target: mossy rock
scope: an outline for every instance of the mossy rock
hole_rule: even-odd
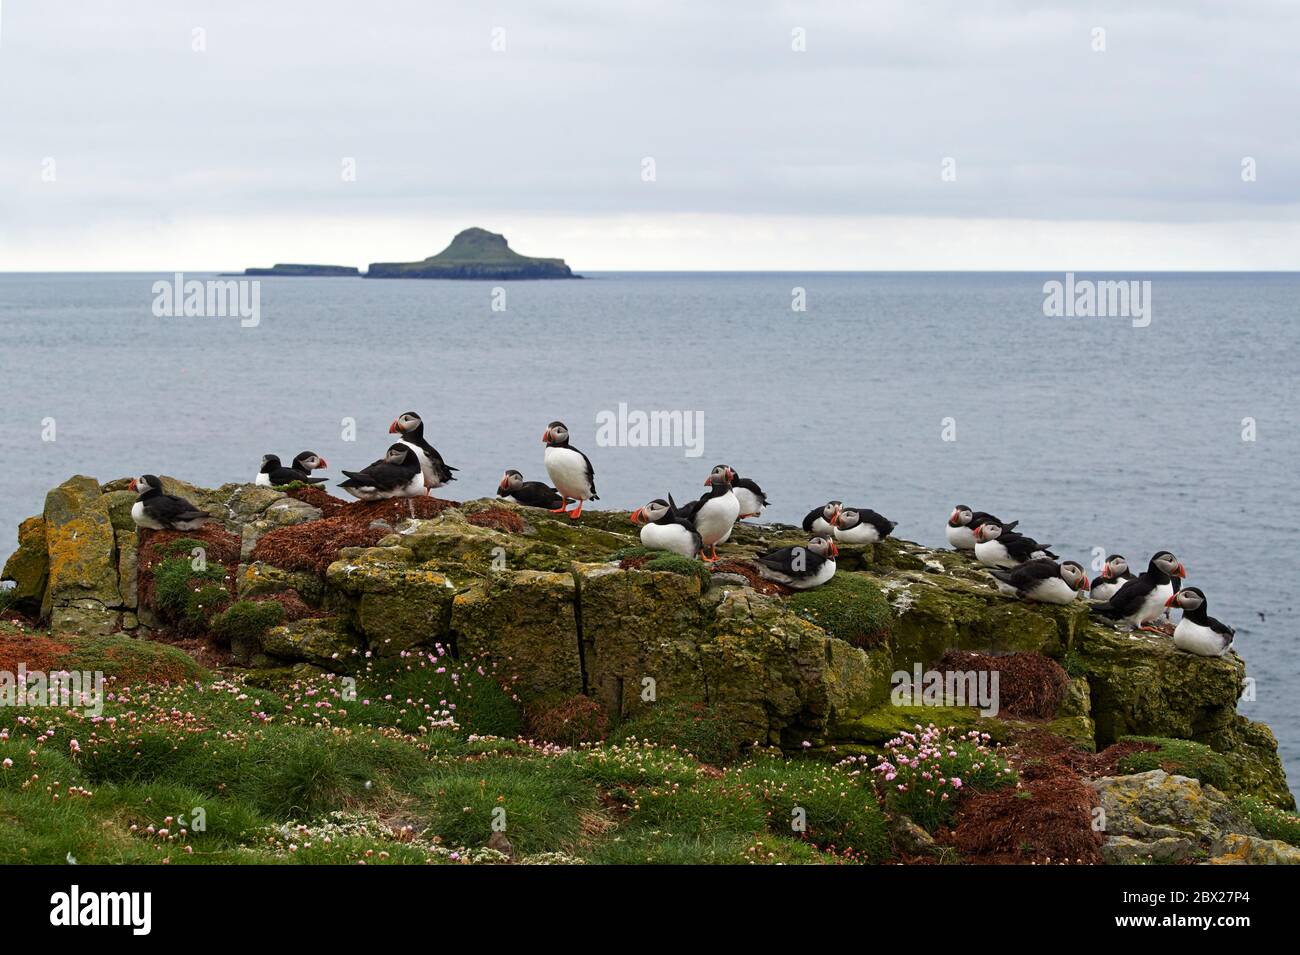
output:
[[[988,733],[994,742],[1003,742],[1009,738],[1012,728],[1007,722],[981,716],[978,709],[973,707],[921,706],[898,706],[886,705],[863,714],[851,721],[847,721],[837,726],[835,739],[851,741],[871,751],[878,751],[902,732],[915,732],[918,725],[924,728],[931,724],[941,728],[952,727],[962,732],[973,730]]]
[[[827,584],[814,589],[797,593],[789,599],[788,604],[791,610],[821,627],[829,634],[857,647],[869,648],[888,641],[894,616],[888,601],[876,583],[862,575],[838,573]]]
[[[1151,737],[1125,736],[1119,742],[1140,742],[1158,746],[1158,750],[1133,752],[1121,758],[1118,764],[1119,771],[1124,774],[1136,774],[1160,768],[1170,775],[1177,775],[1194,778],[1228,793],[1233,789],[1232,771],[1227,760],[1207,746],[1186,740]]]
[[[25,519],[18,527],[18,548],[5,562],[0,579],[13,581],[15,586],[9,593],[9,606],[30,613],[39,613],[46,588],[49,570],[49,565],[46,547],[46,527],[43,515]]]
[[[280,625],[284,619],[284,607],[275,601],[257,601],[242,600],[234,603],[213,618],[209,627],[214,636],[229,646],[238,640],[257,641],[271,628]]]
[[[252,641],[237,640],[233,646],[238,657],[250,658],[254,665],[271,666],[282,665],[286,662],[307,662],[338,673],[354,672],[358,667],[364,651],[364,641],[350,630],[342,620],[329,618],[307,618],[269,629],[260,639]]]

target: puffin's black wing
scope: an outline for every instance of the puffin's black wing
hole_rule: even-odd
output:
[[[756,555],[755,561],[789,576],[805,576],[816,572],[825,561],[824,557],[807,549],[801,545],[794,545],[771,550]],[[796,570],[796,560],[802,565]]]
[[[1235,629],[1227,625],[1215,618],[1207,616],[1206,623],[1216,634],[1220,634],[1227,638],[1229,643],[1235,636]]]
[[[297,482],[315,484],[327,483],[328,479],[312,477],[309,473],[292,468],[279,467],[269,472],[268,477],[274,486],[288,485]]]
[[[1090,605],[1093,611],[1112,618],[1124,617],[1136,612],[1146,598],[1154,588],[1154,584],[1143,575],[1123,584],[1106,602]]]
[[[599,499],[594,481],[594,470],[590,461],[585,454],[576,448],[569,446],[570,448],[581,456],[584,462],[587,480],[592,492],[591,499],[595,501]]]
[[[423,436],[423,426],[421,426],[419,435],[407,435],[404,440],[419,447],[425,453],[436,476],[440,482],[445,483],[456,479],[450,472],[460,470],[446,464],[440,454]]]
[[[1055,561],[1048,559],[1035,559],[1026,562],[1010,570],[993,570],[992,575],[1018,590],[1023,591],[1045,580],[1060,576],[1060,566]]]
[[[1009,534],[1005,533],[999,538],[1009,554],[1016,559],[1022,561],[1029,561],[1036,551],[1042,551],[1050,556],[1056,556],[1046,549],[1048,545],[1042,544],[1029,537],[1013,533]]]
[[[700,508],[706,500],[710,499],[712,493],[710,490],[697,499],[676,507],[677,515],[693,523],[693,522]]]
[[[341,471],[350,479],[339,484],[343,487],[373,487],[380,490],[393,490],[407,484],[418,470],[418,462],[415,467],[394,465],[380,460],[359,472]]]
[[[521,504],[528,506],[542,508],[558,508],[563,505],[563,501],[556,489],[542,482],[534,481],[527,481],[514,491],[509,493]]]
[[[668,495],[669,511],[668,515],[671,523],[684,527],[690,532],[697,553],[703,548],[702,540],[691,518],[685,516],[675,503],[671,494]]]
[[[145,504],[145,512],[160,523],[167,525],[172,523],[212,517],[208,513],[197,508],[185,499],[172,495],[160,494],[149,499]]]

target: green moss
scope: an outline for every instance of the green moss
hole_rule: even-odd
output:
[[[257,640],[271,628],[283,622],[285,610],[280,603],[271,600],[261,601],[242,600],[233,604],[213,618],[210,625],[211,632],[225,643],[230,644],[232,640]]]
[[[1284,841],[1291,845],[1300,847],[1300,815],[1279,809],[1254,796],[1242,796],[1235,801],[1238,808],[1250,821],[1264,838]]]
[[[792,610],[821,627],[833,636],[860,647],[876,646],[888,638],[893,617],[893,612],[884,594],[876,584],[864,577],[850,574],[838,574],[824,586],[797,594],[790,598],[789,605]]]
[[[676,554],[659,552],[659,555],[648,561],[644,566],[644,570],[657,571],[666,571],[689,577],[694,576],[700,578],[702,586],[707,586],[711,574],[703,562]]]
[[[164,560],[153,569],[154,603],[156,608],[167,618],[187,629],[200,629],[229,602],[229,594],[224,584],[228,571],[224,565],[217,563],[207,563],[202,570],[194,569],[188,545],[201,546],[198,542],[175,541],[169,550],[185,545],[181,550],[186,556],[174,556]]]
[[[636,716],[621,723],[610,736],[612,741],[623,742],[633,739],[648,741],[663,746],[675,746],[688,752],[705,763],[724,764],[737,759],[744,745],[752,741],[740,735],[732,708],[725,704],[689,703],[660,703],[649,706]]]
[[[1197,779],[1221,790],[1230,791],[1235,789],[1231,767],[1228,760],[1208,746],[1190,741],[1155,737],[1129,736],[1122,738],[1121,742],[1140,742],[1154,744],[1160,748],[1153,751],[1134,752],[1121,758],[1117,766],[1122,774],[1132,774],[1161,769],[1172,775],[1179,775]]]

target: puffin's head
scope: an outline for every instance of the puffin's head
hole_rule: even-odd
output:
[[[1186,578],[1185,568],[1172,552],[1166,551],[1159,551],[1150,560],[1149,570],[1158,570],[1171,577]]]
[[[1166,602],[1166,607],[1176,607],[1185,611],[1193,611],[1206,605],[1206,597],[1201,589],[1193,587],[1189,587],[1181,590],[1171,596]]]
[[[422,424],[422,420],[418,414],[414,412],[406,412],[396,418],[391,424],[388,433],[405,434],[410,433],[419,428]]]
[[[1061,565],[1060,577],[1075,591],[1090,589],[1090,581],[1081,565],[1073,561],[1063,561]]]
[[[653,499],[632,513],[631,520],[634,524],[643,525],[657,522],[669,513],[669,503],[662,499]]]
[[[327,461],[322,457],[311,451],[304,451],[299,453],[294,459],[293,463],[295,468],[309,472],[320,469],[324,469],[328,467]]]
[[[268,473],[273,470],[281,467],[281,460],[276,454],[263,454],[261,461],[261,470]]]
[[[1102,576],[1107,579],[1116,578],[1122,578],[1129,570],[1129,566],[1126,559],[1123,555],[1113,554],[1106,561],[1102,568]]]
[[[544,432],[542,438],[543,443],[549,446],[564,447],[568,445],[569,437],[569,433],[566,425],[562,422],[557,420],[550,423]]]
[[[132,480],[129,485],[130,490],[138,492],[141,496],[154,491],[161,491],[162,487],[160,479],[156,476],[151,474],[144,474]]]
[[[412,453],[410,448],[403,444],[398,443],[391,446],[387,451],[384,460],[387,464],[399,466],[406,464],[408,459]]]
[[[838,548],[834,541],[823,537],[813,537],[807,544],[806,549],[810,552],[826,558],[833,558],[838,556]]]
[[[953,527],[968,526],[973,518],[973,511],[966,505],[962,504],[958,504],[953,510],[948,520],[949,526]]]

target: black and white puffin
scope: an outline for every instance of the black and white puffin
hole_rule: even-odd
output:
[[[887,537],[897,525],[873,510],[862,508],[843,508],[836,516],[833,526],[833,535],[836,542],[855,545],[875,543]]]
[[[729,538],[740,513],[740,505],[731,486],[731,479],[734,472],[725,464],[714,467],[705,483],[710,489],[694,505],[683,509],[701,536],[703,546],[710,549],[709,561],[717,561],[716,546]]]
[[[562,421],[552,421],[541,438],[545,445],[544,460],[548,475],[561,496],[560,506],[551,510],[557,513],[567,513],[572,520],[580,517],[584,501],[599,499],[594,482],[594,470],[586,454],[569,445],[569,431]],[[577,501],[577,508],[571,512],[567,511],[569,498]]]
[[[949,545],[958,550],[973,551],[975,547],[974,529],[982,524],[990,522],[999,524],[1006,531],[1014,530],[1020,521],[1005,523],[988,512],[974,511],[965,504],[958,504],[953,510],[947,522],[946,535]]]
[[[1172,594],[1166,601],[1166,606],[1181,609],[1184,615],[1175,628],[1173,639],[1174,645],[1185,651],[1202,656],[1222,656],[1232,648],[1235,632],[1233,628],[1208,615],[1208,603],[1204,594],[1199,588],[1189,587]]]
[[[993,569],[991,573],[1000,592],[1026,600],[1056,604],[1070,604],[1077,598],[1079,591],[1089,589],[1090,582],[1082,566],[1073,561],[1057,562],[1047,558],[1029,560],[1009,570]]]
[[[838,549],[834,541],[821,536],[812,538],[806,545],[789,546],[760,553],[754,558],[759,574],[766,579],[774,581],[795,589],[804,590],[819,586],[829,581],[835,575]]]
[[[769,502],[762,488],[752,479],[740,477],[732,468],[732,487],[741,508],[740,519],[759,517]]]
[[[367,501],[424,496],[426,489],[419,459],[407,443],[396,443],[389,448],[384,458],[377,461],[359,471],[341,471],[348,478],[338,485],[358,499]]]
[[[993,521],[986,521],[975,528],[975,557],[986,566],[1010,569],[1029,560],[1046,557],[1054,559],[1058,556],[1047,549],[1048,545],[1040,543],[1029,537],[1007,530]]]
[[[1129,568],[1126,558],[1118,554],[1111,554],[1102,566],[1100,578],[1093,583],[1091,595],[1095,601],[1106,601],[1126,583],[1131,580],[1135,579]]]
[[[416,412],[405,412],[391,423],[389,433],[400,435],[399,441],[412,449],[416,456],[420,466],[427,494],[457,478],[451,473],[459,469],[446,465],[439,452],[428,443],[424,436],[422,419]]]
[[[1126,623],[1132,628],[1144,627],[1163,613],[1166,602],[1174,595],[1173,578],[1185,578],[1186,574],[1183,566],[1170,551],[1159,551],[1152,557],[1147,570],[1134,579],[1127,582],[1106,601],[1090,604],[1091,611],[1114,621]]]
[[[703,546],[701,537],[692,522],[681,515],[670,495],[668,500],[654,499],[631,513],[631,522],[640,526],[640,539],[643,546],[651,549],[668,551],[689,558],[698,556]]]
[[[188,531],[197,529],[212,518],[210,514],[199,509],[183,498],[163,493],[161,480],[156,475],[146,474],[130,481],[129,489],[138,493],[139,497],[132,507],[131,516],[135,524],[141,528],[155,530],[173,530]]]
[[[262,464],[254,483],[260,486],[282,486],[297,482],[313,484],[327,483],[328,479],[311,477],[310,471],[328,467],[327,462],[313,452],[305,451],[295,458],[291,467],[282,466],[280,458],[273,454],[263,455]]]
[[[842,510],[843,506],[841,501],[831,501],[826,504],[809,512],[803,520],[801,526],[805,532],[824,537],[832,537],[834,528],[834,521]]]
[[[525,481],[521,472],[512,468],[505,471],[496,494],[506,501],[531,507],[553,509],[562,507],[564,501],[556,489],[542,482],[534,481]]]

